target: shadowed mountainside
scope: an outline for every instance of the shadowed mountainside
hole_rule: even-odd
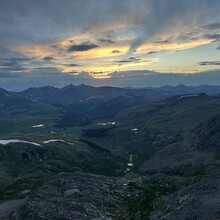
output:
[[[207,219],[219,218],[219,191],[220,157],[219,147],[220,95],[211,96],[200,91],[201,88],[215,93],[218,87],[201,87],[197,88],[181,86],[175,88],[171,87],[152,89],[95,88],[83,85],[76,87],[72,85],[59,89],[51,87],[35,88],[19,93],[10,92],[0,89],[0,199],[0,219],[97,219]],[[163,93],[171,89],[171,94],[176,93],[173,97]]]

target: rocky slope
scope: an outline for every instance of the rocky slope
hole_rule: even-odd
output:
[[[219,198],[220,176],[219,131],[220,100],[219,96],[209,96],[203,93],[193,94],[183,94],[161,100],[148,101],[136,92],[129,94],[122,89],[106,88],[101,89],[109,98],[100,101],[88,99],[83,105],[79,104],[75,110],[73,103],[59,105],[47,103],[43,100],[33,101],[37,97],[44,97],[44,92],[48,93],[48,100],[55,94],[64,93],[70,97],[77,91],[81,91],[84,97],[91,90],[96,93],[96,89],[84,86],[78,87],[69,86],[62,89],[46,88],[32,91],[28,91],[30,97],[22,97],[4,90],[0,91],[0,102],[4,105],[1,109],[0,128],[0,219],[32,220],[45,219],[114,219],[118,220],[127,219],[172,219],[219,219],[220,202]],[[81,106],[87,106],[83,113],[94,117],[90,124],[79,127],[74,125],[57,127],[57,123],[64,116],[78,112],[82,115]],[[177,90],[182,91],[186,87],[182,87]],[[67,117],[66,121],[71,121],[71,117]],[[171,90],[173,88],[162,88]],[[68,113],[68,106],[71,107]]]

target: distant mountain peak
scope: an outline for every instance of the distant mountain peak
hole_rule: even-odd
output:
[[[77,87],[72,84],[70,84],[61,88],[62,90],[69,89]]]

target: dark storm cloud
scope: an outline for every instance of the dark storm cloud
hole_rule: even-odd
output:
[[[114,44],[116,42],[111,39],[99,39],[100,42],[110,44]]]
[[[197,63],[202,66],[211,65],[220,65],[220,61],[204,61]]]
[[[55,59],[53,56],[47,56],[42,59],[45,61],[51,61]]]
[[[77,45],[73,45],[68,48],[68,51],[71,52],[77,52],[77,51],[81,52],[91,50],[95,48],[99,47],[99,46],[90,42],[84,42],[84,43]]]
[[[130,59],[115,61],[120,64],[127,63],[137,63],[141,61],[141,58],[133,57],[128,58]]]
[[[172,42],[169,40],[162,40],[160,41],[156,41],[153,43],[160,44],[164,44]]]
[[[156,51],[151,51],[147,53],[149,55],[157,53]]]
[[[72,67],[78,67],[82,65],[77,64],[64,64],[65,66]]]
[[[112,54],[118,54],[122,52],[119,50],[114,50],[113,49]]]

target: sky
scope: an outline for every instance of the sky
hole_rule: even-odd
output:
[[[96,86],[108,85],[125,87],[126,86],[143,87],[184,84],[189,85],[200,85],[205,84],[220,85],[220,0],[62,0],[0,0],[0,87],[15,90],[21,90],[29,87],[50,85],[59,87],[69,84],[88,84]]]

